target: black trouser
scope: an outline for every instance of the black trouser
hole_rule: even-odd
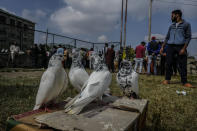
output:
[[[108,62],[108,68],[110,72],[111,70],[113,74],[114,72],[114,60],[112,60],[112,62],[111,60],[109,64]]]
[[[166,56],[161,56],[161,75],[164,75],[165,74],[166,62]]]
[[[122,58],[119,58],[118,61],[118,68],[120,71],[121,67]]]
[[[173,64],[172,65],[173,71],[172,75],[173,73],[176,74],[177,74],[178,67],[177,60],[177,55],[175,55],[173,59]]]
[[[176,54],[177,56],[177,62],[180,72],[179,72],[181,76],[181,81],[183,84],[187,83],[187,53],[186,51],[184,55],[179,55],[180,50],[182,49],[184,45],[174,45],[168,44],[167,50],[166,63],[166,72],[165,79],[167,80],[171,80],[171,76],[173,75],[173,71],[172,68],[174,59],[173,59]]]

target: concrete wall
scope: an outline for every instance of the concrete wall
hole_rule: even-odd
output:
[[[35,23],[32,22],[23,18],[19,17],[4,11],[0,9],[0,49],[4,48],[5,49],[9,49],[10,44],[14,42],[16,42],[18,46],[19,46],[21,50],[24,50],[28,48],[32,45],[34,44],[34,35]]]

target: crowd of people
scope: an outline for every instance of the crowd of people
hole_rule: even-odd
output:
[[[70,68],[72,63],[72,51],[75,49],[69,48],[64,47],[66,46],[59,44],[57,47],[56,45],[51,48],[50,48],[45,45],[39,44],[34,44],[30,50],[30,54],[32,59],[32,63],[33,67],[37,68],[40,67],[47,68],[47,64],[51,56],[56,53],[61,54],[64,56],[64,63],[63,61],[64,68]],[[108,46],[108,43],[105,43],[105,47],[101,50],[99,51],[95,51],[100,55],[98,56],[103,57],[103,59],[111,72],[115,72],[115,68],[116,67],[120,64],[120,62],[122,59],[122,51],[115,51],[114,49],[114,45],[111,45],[110,49]],[[95,52],[93,48],[88,49],[84,48],[80,48],[80,52],[82,57],[82,63],[85,68],[88,68],[93,69],[93,66],[92,64],[93,58],[90,56]],[[41,65],[39,65],[39,61],[41,61]],[[115,64],[114,68],[114,63],[119,63],[119,64]]]
[[[125,51],[122,47],[118,50],[115,50],[113,44],[109,45],[110,44],[106,43],[102,50],[96,52],[103,58],[103,59],[111,72],[118,72],[121,66],[121,62],[124,58],[131,61],[135,71],[139,73],[147,73],[148,75],[153,74],[157,75],[158,74],[164,75],[165,73],[165,65],[166,47],[162,54],[160,54],[161,45],[162,43],[158,41],[156,41],[156,37],[152,37],[152,41],[147,44],[144,42],[142,42],[134,49],[130,47],[126,47]],[[51,48],[45,46],[47,45],[41,45],[34,44],[31,49],[30,54],[32,58],[32,63],[35,68],[40,67],[47,68],[47,64],[49,60],[50,57],[55,53],[62,54],[64,57],[64,63],[63,61],[64,68],[70,68],[70,67],[72,63],[72,50],[71,48],[67,48],[63,45],[54,46]],[[85,68],[88,68],[93,69],[92,62],[93,61],[91,55],[94,51],[95,52],[93,48],[88,49],[84,48],[80,48],[80,52],[82,57],[82,63]],[[176,65],[176,61],[174,61],[174,70],[177,66]],[[41,65],[38,64],[39,59],[41,59]],[[176,74],[176,69],[175,72]]]
[[[49,46],[40,44],[38,45],[39,44],[35,44],[31,47],[30,51],[30,55],[32,59],[32,64],[34,68],[47,68],[48,64],[48,62],[51,56],[56,53],[62,53],[64,56],[64,58],[67,62],[68,63],[63,66],[65,67],[70,67],[69,64],[70,66],[72,62],[70,62],[69,55],[70,50],[65,47],[61,46],[63,45],[55,46],[54,45],[51,49]]]
[[[121,67],[121,63],[123,59],[126,59],[131,61],[134,69],[136,72],[145,74],[146,72],[148,75],[153,74],[155,75],[159,74],[164,75],[165,73],[166,53],[167,45],[165,48],[163,53],[161,55],[160,52],[162,42],[156,41],[156,37],[152,37],[152,41],[147,44],[144,41],[139,44],[135,49],[128,46],[124,50],[121,46],[119,50],[115,50],[113,44],[109,45],[107,42],[101,51],[95,51],[102,57],[110,71],[113,72],[118,72],[118,71]],[[40,44],[34,44],[31,48],[29,54],[31,56],[32,62],[32,67],[37,68],[47,68],[48,64],[48,62],[51,56],[56,53],[61,54],[64,56],[64,63],[63,61],[64,68],[70,68],[72,63],[72,48],[67,48],[63,45],[59,44],[60,45],[55,45],[51,48],[46,45]],[[82,57],[82,63],[85,68],[93,69],[92,60],[93,62],[91,55],[94,51],[95,52],[93,48],[88,49],[84,48],[80,48],[80,52]],[[173,68],[176,75],[177,72],[176,57],[175,55],[174,59]]]

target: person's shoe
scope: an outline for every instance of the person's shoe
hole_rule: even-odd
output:
[[[170,81],[169,80],[165,80],[161,83],[165,85],[170,84]]]
[[[192,88],[196,88],[194,86],[189,83],[186,83],[182,85],[185,87]]]

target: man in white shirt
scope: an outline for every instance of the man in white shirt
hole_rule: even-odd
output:
[[[106,63],[106,55],[108,48],[108,43],[105,43],[104,49],[103,50],[103,54],[104,60]]]
[[[15,55],[19,53],[20,49],[19,48],[16,44],[16,42],[12,42],[14,43],[10,46],[10,53],[12,64],[14,62],[15,56]]]

